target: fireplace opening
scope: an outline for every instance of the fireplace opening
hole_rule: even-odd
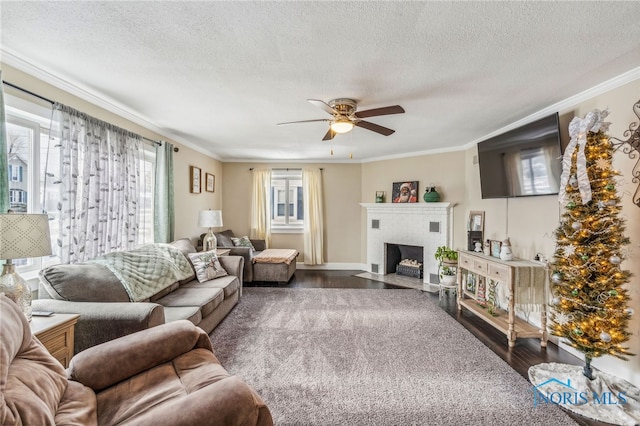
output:
[[[386,257],[385,264],[386,268],[385,270],[387,274],[393,273],[410,276],[418,278],[422,278],[423,274],[424,252],[423,247],[389,243],[385,243],[385,249]]]

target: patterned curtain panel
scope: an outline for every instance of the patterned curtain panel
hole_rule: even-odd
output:
[[[154,200],[154,241],[157,243],[168,243],[174,240],[174,230],[175,226],[174,207],[173,166],[173,145],[167,142],[162,142],[162,145],[156,146],[156,162],[155,177]]]
[[[0,69],[0,213],[6,213],[9,207],[9,194],[8,171],[7,137],[5,115],[3,87],[1,83],[2,72]]]
[[[252,198],[250,219],[251,223],[250,232],[250,237],[252,238],[265,240],[266,246],[269,249],[271,242],[271,224],[270,205],[271,183],[271,171],[264,169],[260,170],[254,169],[253,172]]]
[[[54,244],[63,263],[78,263],[109,252],[134,248],[138,237],[138,211],[140,188],[140,170],[142,147],[142,137],[99,120],[66,106],[55,103],[53,109],[52,131],[49,148],[59,152],[49,153],[48,158],[59,160],[59,176],[47,176],[47,194],[58,198],[57,207],[59,215],[59,238]],[[51,192],[49,185],[53,186],[56,192]]]
[[[322,172],[318,169],[304,169],[302,175],[302,181],[304,197],[303,201],[305,217],[304,222],[304,265],[320,265],[324,263],[323,256],[323,236],[324,232],[323,219],[323,199]]]

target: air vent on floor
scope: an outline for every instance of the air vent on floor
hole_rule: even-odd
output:
[[[379,265],[377,264],[371,264],[371,272],[374,273],[378,273],[379,271]]]

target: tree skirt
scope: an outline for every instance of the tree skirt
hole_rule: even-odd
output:
[[[600,371],[593,369],[594,380],[589,380],[582,374],[583,368],[579,366],[556,363],[544,363],[530,367],[528,373],[531,383],[535,386],[534,395],[534,404],[539,405],[555,404],[573,412],[592,419],[619,425],[638,425],[640,421],[640,390],[627,381]]]

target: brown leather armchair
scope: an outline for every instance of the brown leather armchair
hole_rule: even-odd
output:
[[[3,397],[0,406],[0,425],[22,424],[45,425],[57,424],[80,425],[150,424],[157,425],[273,425],[269,410],[255,391],[240,379],[229,375],[214,356],[209,338],[205,332],[186,320],[161,325],[110,341],[86,350],[73,357],[67,372],[32,334],[26,318],[15,304],[0,294],[0,392]]]

